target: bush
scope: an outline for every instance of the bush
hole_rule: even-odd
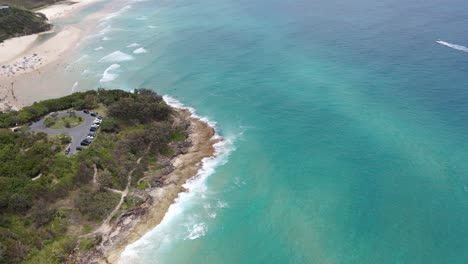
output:
[[[62,133],[59,137],[60,144],[64,145],[72,143],[71,142],[71,137],[67,135],[63,134]]]
[[[94,191],[87,189],[80,192],[78,196],[75,200],[75,204],[79,211],[84,215],[90,220],[96,221],[100,221],[104,219],[114,208],[117,204],[120,198],[119,195],[115,194],[111,192],[101,191]]]
[[[118,127],[117,123],[114,118],[104,118],[101,124],[101,127],[100,127],[103,132],[112,133],[118,132]]]
[[[100,243],[101,243],[102,237],[100,236],[94,236],[96,237],[85,238],[81,240],[79,244],[79,248],[82,250],[87,251],[93,248]]]
[[[55,125],[56,123],[56,119],[51,117],[47,117],[44,121],[44,125],[47,127],[51,127]]]

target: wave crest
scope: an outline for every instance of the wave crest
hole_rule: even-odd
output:
[[[123,52],[119,51],[115,51],[115,52],[109,54],[105,56],[98,60],[98,62],[116,62],[129,61],[134,59],[134,57]]]
[[[143,48],[139,48],[133,51],[134,54],[138,54],[147,53],[147,50]]]
[[[109,82],[115,80],[118,76],[118,74],[110,72],[115,70],[121,67],[120,66],[119,64],[113,64],[107,68],[102,75],[102,77],[100,80],[101,83],[105,82]]]

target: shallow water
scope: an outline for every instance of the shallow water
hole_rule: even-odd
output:
[[[198,114],[216,123],[218,133],[227,140],[217,147],[219,157],[207,161],[198,178],[188,184],[190,192],[182,195],[159,226],[125,251],[123,263],[364,263],[468,263],[468,225],[468,54],[462,50],[467,46],[468,2],[459,0],[411,1],[336,1],[298,0],[286,1],[208,0],[198,1],[178,0],[120,1],[113,6],[115,13],[100,21],[95,35],[84,42],[69,71],[76,73],[76,91],[98,86],[123,88],[148,87],[196,109]]]

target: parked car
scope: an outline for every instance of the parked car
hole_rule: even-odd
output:
[[[103,117],[99,115],[95,118],[99,118],[97,119],[101,120],[103,119]]]
[[[82,111],[86,114],[89,114],[90,113],[89,110],[86,109]]]
[[[94,137],[96,133],[95,132],[91,132],[87,134],[89,135],[87,136],[91,136]]]
[[[70,152],[70,148],[68,148],[65,150],[65,154],[68,155]]]
[[[99,114],[96,112],[91,112],[90,115],[94,117],[95,117]]]
[[[80,144],[80,145],[84,146],[88,146],[91,142],[91,139],[87,138],[86,138],[82,140]]]
[[[98,127],[96,126],[91,126],[90,129],[91,132],[93,132],[97,131]]]
[[[79,151],[83,150],[83,147],[79,146],[78,147],[77,145],[76,150]]]

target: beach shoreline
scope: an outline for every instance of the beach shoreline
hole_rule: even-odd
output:
[[[98,12],[79,22],[79,24],[67,25],[59,29],[55,27],[52,31],[11,39],[0,45],[0,54],[9,54],[8,58],[4,57],[0,62],[0,111],[16,110],[40,100],[59,97],[70,94],[71,90],[64,86],[63,76],[63,69],[67,67],[66,60],[79,42],[80,38],[90,32],[84,27],[98,22],[105,12]],[[215,146],[221,139],[215,136],[215,129],[203,120],[193,115],[189,109],[173,107],[181,120],[189,121],[187,146],[179,154],[164,162],[170,170],[165,177],[164,186],[154,187],[147,191],[148,200],[139,207],[121,214],[102,235],[102,244],[88,252],[79,252],[72,257],[78,263],[118,263],[122,253],[126,247],[139,239],[158,225],[163,219],[169,208],[176,200],[180,193],[187,191],[183,186],[188,180],[196,176],[203,165],[203,159],[215,156]],[[53,5],[37,11],[45,14],[52,21],[74,14],[83,7],[102,0],[82,0],[75,4],[63,4]],[[41,43],[37,44],[39,38],[47,34],[55,34]],[[8,67],[2,65],[16,64],[13,75]]]
[[[40,89],[41,94],[47,94],[52,90],[52,94],[48,97],[63,96],[70,92],[64,89],[55,89],[38,81],[43,73],[47,71],[52,72],[57,69],[45,69],[53,64],[54,66],[61,65],[61,60],[76,47],[86,30],[82,24],[90,21],[80,21],[80,25],[76,24],[60,27],[54,26],[52,30],[35,34],[13,38],[6,40],[0,44],[0,111],[17,110],[40,99],[46,99],[47,95],[38,98],[33,94],[37,94],[37,89]],[[73,15],[84,8],[102,0],[80,0],[72,2],[61,2],[35,11],[45,14],[49,21],[53,24],[59,19]]]

